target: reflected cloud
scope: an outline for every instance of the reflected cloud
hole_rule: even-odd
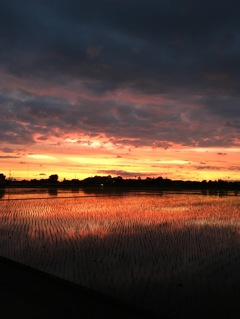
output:
[[[218,296],[219,305],[223,304],[227,294],[216,295],[216,291],[227,291],[228,296],[235,293],[231,279],[238,285],[238,277],[235,272],[240,266],[239,250],[240,246],[238,198],[226,197],[220,199],[215,197],[185,194],[166,194],[160,197],[155,194],[139,196],[110,196],[71,198],[67,200],[63,198],[43,200],[11,201],[9,206],[3,205],[6,214],[0,216],[1,220],[2,244],[0,248],[2,256],[10,258],[12,253],[17,260],[37,268],[135,304],[140,305],[160,313],[176,315],[176,311],[183,316],[194,310],[198,303],[206,304],[206,293],[210,299]],[[7,250],[11,239],[12,251]],[[190,309],[186,299],[191,303]]]

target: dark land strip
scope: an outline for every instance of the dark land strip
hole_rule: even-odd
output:
[[[18,319],[22,318],[43,319],[65,318],[73,319],[77,318],[100,319],[115,319],[121,318],[128,319],[137,319],[152,318],[165,319],[166,317],[158,315],[147,310],[138,308],[115,299],[93,291],[63,279],[48,274],[5,258],[0,257],[0,319]]]

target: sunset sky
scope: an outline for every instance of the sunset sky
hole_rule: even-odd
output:
[[[159,177],[188,180],[240,180],[240,0],[162,0],[24,0],[18,1],[0,0],[0,172],[17,179],[47,178],[50,174],[59,174],[59,180],[101,175],[129,177]]]

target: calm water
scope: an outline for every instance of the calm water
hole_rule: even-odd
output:
[[[0,255],[4,256],[94,289],[155,311],[178,317],[204,318],[210,302],[213,309],[218,308],[221,315],[227,310],[226,298],[230,298],[232,303],[239,303],[240,285],[240,197],[230,193],[226,196],[213,195],[213,196],[194,193],[148,192],[107,192],[103,189],[86,191],[80,190],[10,189],[0,193]]]

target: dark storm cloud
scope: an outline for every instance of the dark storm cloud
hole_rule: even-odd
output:
[[[220,73],[229,77],[229,85],[236,90],[240,60],[240,21],[239,17],[240,5],[237,0],[211,1],[204,0],[192,1],[188,0],[182,1],[154,0],[147,2],[133,0],[125,1],[96,0],[92,1],[63,0],[55,1],[34,1],[26,0],[19,2],[3,1],[1,3],[1,56],[2,66],[14,73],[22,76],[36,74],[56,78],[56,75],[66,77],[79,77],[94,80],[101,80],[96,85],[96,90],[102,90],[111,89],[120,85],[130,85],[137,90],[144,90],[148,92],[162,92],[190,87],[199,90],[199,85],[203,88],[221,86],[221,77],[217,80],[216,75]],[[94,82],[85,83],[95,90]],[[215,81],[212,81],[212,75],[216,76]]]
[[[205,104],[209,112],[216,114],[224,118],[229,119],[236,119],[236,117],[240,117],[240,96],[234,95],[221,95],[217,94],[219,95],[211,95],[203,99],[203,105]]]
[[[168,148],[174,143],[190,146],[226,146],[234,142],[236,128],[231,128],[223,122],[219,129],[219,121],[215,123],[215,115],[205,112],[201,109],[190,107],[185,99],[181,105],[180,101],[168,100],[159,106],[157,102],[139,104],[130,101],[123,103],[110,98],[103,101],[90,99],[86,97],[71,103],[67,99],[48,96],[39,96],[21,91],[10,92],[6,91],[0,96],[0,109],[1,113],[0,124],[0,137],[2,141],[14,144],[43,142],[52,136],[59,138],[66,137],[72,133],[80,135],[77,143],[81,143],[81,133],[92,138],[104,134],[108,141],[117,146],[123,145],[136,147],[147,146],[154,148]]]
[[[0,138],[2,142],[7,142],[13,144],[18,144],[33,143],[34,141],[33,137],[35,133],[42,134],[51,134],[51,130],[55,128],[57,125],[61,125],[62,105],[63,102],[53,98],[38,97],[20,92],[4,92],[0,97],[0,110],[1,114],[0,123]]]
[[[144,145],[167,148],[172,142],[190,146],[223,146],[234,145],[239,137],[239,113],[240,35],[240,3],[236,0],[185,0],[181,1],[157,0],[146,1],[94,0],[85,1],[71,0],[35,0],[12,1],[2,0],[0,4],[0,71],[10,74],[16,78],[35,83],[44,90],[48,86],[61,84],[65,85],[77,81],[81,82],[88,95],[77,99],[73,102],[60,96],[52,96],[20,91],[3,91],[0,97],[0,140],[13,143],[34,143],[34,134],[38,134],[38,141],[44,141],[50,136],[60,137],[75,131],[96,137],[103,132],[115,145],[132,143],[136,147]],[[144,94],[148,96],[165,94],[166,101],[158,102],[118,101],[110,96],[117,90],[127,90],[133,95]],[[111,95],[104,100],[91,99],[90,95],[102,98],[106,92]],[[77,87],[71,89],[76,91],[81,90]]]

